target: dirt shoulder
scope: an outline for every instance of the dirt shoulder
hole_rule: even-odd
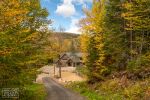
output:
[[[86,79],[80,76],[75,73],[75,67],[66,67],[62,68],[62,78],[54,78],[54,67],[52,66],[45,66],[40,69],[38,70],[42,72],[42,73],[37,76],[37,80],[35,80],[39,83],[42,83],[42,78],[45,77],[49,77],[58,82],[62,84],[65,84],[69,82],[78,81],[85,81]],[[55,68],[55,75],[58,75],[59,69],[57,68]]]

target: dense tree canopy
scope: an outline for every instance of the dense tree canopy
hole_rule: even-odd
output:
[[[149,5],[150,1],[148,0],[127,0],[129,1],[123,0],[94,0],[92,9],[90,11],[86,10],[84,10],[86,15],[86,18],[82,19],[80,22],[81,29],[83,33],[83,35],[81,35],[81,47],[86,54],[85,59],[84,57],[87,67],[87,69],[92,73],[88,73],[89,79],[92,80],[103,79],[106,74],[107,76],[109,72],[113,73],[115,71],[126,71],[130,72],[143,71],[145,68],[148,69],[150,64],[149,59],[149,55],[150,51],[149,46],[150,41],[149,40],[149,31],[150,29],[149,24],[150,16],[149,18],[150,9],[148,5]],[[87,37],[89,38],[84,38]]]
[[[36,71],[35,72],[36,67],[41,64],[41,61],[43,53],[43,47],[41,47],[45,45],[47,35],[49,34],[47,25],[52,23],[51,22],[50,20],[47,20],[48,12],[44,9],[41,8],[39,0],[1,0],[0,3],[0,88],[5,87],[15,87],[13,86],[21,87],[20,90],[26,84],[32,83],[33,79],[35,79]]]

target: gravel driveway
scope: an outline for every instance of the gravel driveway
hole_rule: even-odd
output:
[[[48,77],[44,77],[43,80],[43,82],[46,88],[47,92],[47,96],[46,100],[87,100],[85,98],[74,92],[70,90],[65,88],[61,85],[56,82]]]
[[[62,82],[58,83],[52,79],[54,74],[53,67],[51,66],[45,66],[41,68],[38,70],[42,72],[42,73],[38,75],[36,81],[37,83],[41,83],[44,84],[47,91],[47,96],[46,100],[86,100],[85,98],[74,92],[66,88],[62,85],[60,83]],[[69,72],[67,68],[67,72],[65,71],[66,69],[63,70],[66,72],[62,72],[63,79],[62,77],[62,79],[70,81],[71,79],[71,81],[75,80],[73,81],[77,80],[76,81],[82,80],[81,78],[74,73],[70,72],[73,70],[71,69],[69,69]]]

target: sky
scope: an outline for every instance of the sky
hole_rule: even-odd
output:
[[[66,32],[68,32],[80,34],[79,28],[77,24],[78,24],[79,20],[84,17],[85,17],[84,13],[82,12],[82,8],[85,8],[90,9],[92,5],[92,0],[41,0],[41,5],[42,7],[47,9],[49,13],[48,19],[51,19],[53,21],[52,26],[52,27],[56,29],[57,32],[60,26],[64,28]]]

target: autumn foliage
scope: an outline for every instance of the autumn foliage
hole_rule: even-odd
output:
[[[149,70],[150,68],[150,59],[149,61],[150,48],[149,43],[150,43],[149,39],[150,35],[149,33],[150,29],[149,24],[150,19],[149,15],[150,13],[150,9],[149,7],[150,1],[148,0],[98,0],[93,0],[93,4],[92,9],[88,10],[87,9],[83,9],[84,13],[85,11],[86,17],[82,19],[81,18],[80,24],[83,35],[82,33],[81,38],[81,49],[85,52],[85,56],[84,57],[88,72],[87,75],[89,76],[89,80],[91,81],[104,80],[107,75],[113,74],[116,72],[125,72],[134,74],[135,77],[140,78],[139,76],[134,73],[139,73],[144,71],[144,69]]]
[[[41,62],[43,58],[42,57],[43,53],[42,48],[45,44],[45,39],[49,33],[47,31],[47,25],[51,23],[51,21],[47,20],[48,13],[46,10],[41,8],[39,0],[0,0],[0,89],[4,88],[3,87],[7,88],[16,87],[20,88],[20,92],[22,92],[21,96],[20,94],[20,99],[22,99],[22,96],[25,95],[23,91],[24,91],[24,86],[33,83],[34,80],[35,82],[36,73],[36,69],[42,64]]]

